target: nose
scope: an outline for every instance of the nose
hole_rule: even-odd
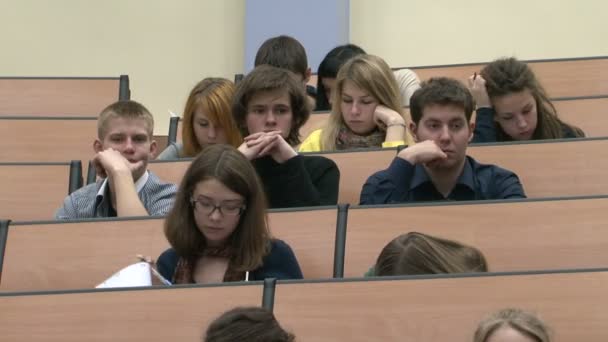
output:
[[[210,124],[208,129],[207,132],[208,137],[210,140],[214,140],[216,137],[216,128],[211,124]]]
[[[131,138],[127,138],[125,142],[124,151],[123,153],[133,153],[134,151],[134,146],[133,142]]]
[[[444,125],[440,132],[439,138],[441,142],[449,141],[450,139],[450,134],[449,127],[446,125]]]
[[[360,114],[360,110],[359,105],[357,102],[353,101],[351,105],[350,111],[352,115],[356,116]]]
[[[524,129],[527,127],[527,122],[523,116],[518,116],[518,119],[517,124],[519,128]]]
[[[217,221],[221,220],[222,216],[221,212],[220,214],[220,209],[219,207],[215,207],[211,213],[209,214],[209,218],[213,221]]]
[[[275,113],[271,110],[270,110],[266,113],[265,120],[265,124],[268,126],[272,126],[276,125],[276,117]]]

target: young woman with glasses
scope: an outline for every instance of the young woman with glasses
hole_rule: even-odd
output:
[[[165,234],[172,247],[164,252],[157,261],[157,270],[174,284],[203,283],[212,283],[228,281],[261,280],[266,278],[291,279],[301,279],[302,275],[298,262],[291,248],[283,241],[272,238],[268,226],[266,201],[262,185],[251,163],[234,147],[227,145],[213,145],[204,148],[187,170],[182,181],[172,210],[166,218],[164,229]]]

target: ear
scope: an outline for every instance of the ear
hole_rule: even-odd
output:
[[[150,144],[150,159],[155,159],[157,155],[158,150],[158,146],[156,141],[154,140],[152,140]]]
[[[410,122],[409,126],[408,127],[411,135],[416,143],[419,142],[417,135],[417,126],[414,122]]]
[[[304,82],[305,85],[308,84],[309,81],[312,73],[310,67],[308,67],[305,73],[303,82]]]
[[[93,144],[93,146],[95,153],[98,153],[104,150],[103,145],[103,143],[98,139],[96,139]]]
[[[470,143],[472,140],[474,135],[475,123],[476,122],[470,122],[469,125],[469,137],[468,142]]]

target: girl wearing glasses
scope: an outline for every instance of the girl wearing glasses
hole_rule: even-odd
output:
[[[283,241],[271,238],[266,212],[267,206],[262,185],[251,163],[237,150],[233,146],[219,144],[206,147],[192,163],[186,172],[180,186],[173,209],[166,218],[164,229],[165,234],[172,247],[164,252],[158,259],[157,266],[160,273],[175,284],[210,283],[229,281],[260,280],[271,277],[279,279],[299,279],[303,278],[298,262],[291,248]]]

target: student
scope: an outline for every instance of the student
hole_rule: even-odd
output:
[[[549,99],[544,89],[530,68],[524,63],[514,58],[506,58],[497,60],[484,67],[479,75],[473,75],[468,79],[469,87],[477,103],[476,126],[473,142],[484,142],[570,138],[585,137],[584,132],[578,127],[565,123],[559,119],[555,108]]]
[[[551,342],[549,331],[544,322],[534,315],[519,309],[510,308],[501,310],[495,313],[480,323],[475,333],[473,341],[476,342]]]
[[[303,89],[294,75],[287,70],[265,65],[257,67],[238,84],[233,103],[233,115],[246,141],[238,148],[254,165],[263,182],[271,208],[278,208],[325,205],[335,205],[337,201],[340,174],[336,164],[329,159],[319,156],[301,156],[291,147],[300,144],[299,130],[309,117],[310,112]]]
[[[517,176],[512,172],[493,165],[480,164],[472,158],[466,155],[467,146],[472,137],[474,125],[470,120],[474,106],[474,102],[470,93],[465,86],[456,80],[447,78],[433,78],[423,83],[421,89],[417,90],[412,97],[410,106],[412,122],[409,127],[417,144],[401,150],[386,171],[380,171],[369,177],[362,190],[360,200],[360,204],[379,204],[421,201],[448,200],[469,200],[525,198],[524,191]]]
[[[432,274],[455,273],[488,272],[487,263],[485,257],[478,249],[450,240],[439,238],[416,232],[411,232],[398,236],[385,246],[378,257],[375,266],[367,272],[365,276],[386,276]]]
[[[261,280],[266,278],[289,279],[301,279],[302,275],[298,262],[290,247],[283,241],[271,238],[267,220],[265,198],[260,181],[250,162],[232,146],[220,144],[206,146],[187,170],[181,183],[173,208],[166,218],[164,228],[165,234],[172,247],[161,254],[157,262],[157,267],[161,275],[175,284],[202,283],[212,283],[226,281]]]
[[[134,101],[120,101],[106,107],[101,113],[98,120],[98,136],[93,145],[95,153],[92,163],[101,179],[74,192],[65,198],[63,205],[55,214],[55,219],[79,219],[83,218],[164,215],[170,210],[177,190],[175,185],[162,182],[159,178],[147,169],[148,161],[153,158],[157,150],[156,142],[152,140],[154,124],[153,117],[143,105]]]
[[[309,152],[343,150],[357,148],[380,147],[392,147],[411,143],[411,139],[406,131],[406,120],[403,115],[398,86],[392,72],[387,64],[381,58],[371,55],[360,55],[352,58],[342,66],[337,76],[331,114],[327,122],[323,128],[312,132],[305,140],[300,147],[300,152]]]
[[[330,110],[332,101],[332,91],[335,85],[337,75],[340,67],[350,59],[358,55],[367,53],[359,46],[352,44],[347,44],[336,47],[329,52],[322,61],[319,66],[317,74],[317,87],[316,106],[315,110]],[[402,106],[408,106],[410,98],[414,91],[420,87],[420,82],[417,76],[412,70],[406,69],[399,69],[393,71],[395,77],[401,94]]]
[[[307,55],[305,49],[301,43],[293,37],[283,35],[267,39],[260,47],[257,52],[255,57],[254,66],[268,65],[288,70],[294,73],[308,96],[307,98],[311,109],[315,107],[315,102],[316,90],[311,86],[307,85],[310,79],[311,74],[311,70],[308,64]]]
[[[291,342],[295,341],[295,336],[282,328],[272,312],[260,307],[238,307],[224,313],[210,324],[207,330],[204,342],[239,342],[243,341],[258,342]]]
[[[194,157],[201,151],[204,146],[218,143],[231,145],[237,148],[242,142],[242,138],[231,114],[231,103],[235,90],[234,84],[229,80],[222,78],[205,78],[192,89],[185,105],[182,122],[182,143],[175,143],[168,146],[156,159],[163,160]]]

